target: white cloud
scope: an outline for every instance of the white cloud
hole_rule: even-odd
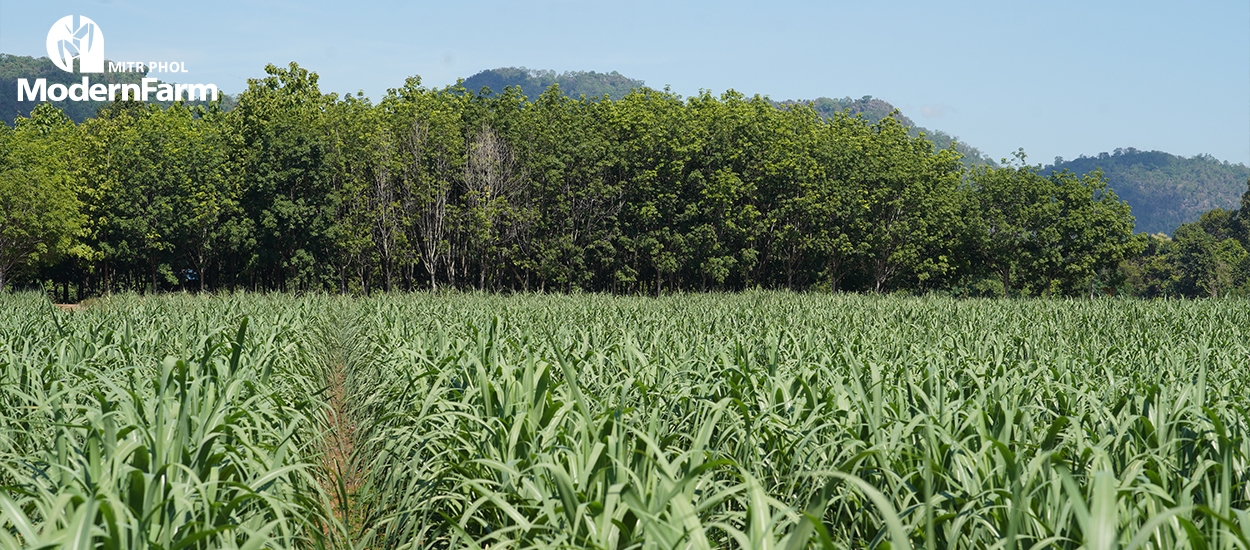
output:
[[[946,115],[958,112],[954,107],[947,104],[930,104],[921,106],[921,115],[928,118],[940,118]]]

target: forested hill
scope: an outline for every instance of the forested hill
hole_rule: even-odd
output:
[[[612,99],[620,99],[632,90],[644,86],[643,81],[628,78],[615,71],[608,73],[600,73],[593,71],[568,71],[560,73],[550,70],[533,70],[522,67],[509,67],[482,71],[466,79],[463,84],[468,90],[479,91],[483,88],[488,88],[493,92],[498,93],[510,86],[519,86],[527,98],[534,99],[551,86],[558,84],[561,92],[575,98],[581,96],[596,98],[607,95]]]
[[[1117,149],[1110,154],[1104,152],[1095,157],[1081,157],[1070,160],[1057,159],[1054,164],[1045,168],[1045,173],[1066,169],[1080,175],[1099,169],[1103,171],[1112,189],[1131,206],[1136,222],[1136,231],[1141,232],[1169,234],[1181,224],[1197,220],[1201,213],[1215,208],[1236,209],[1250,179],[1250,166],[1219,161],[1207,154],[1186,158],[1158,151],[1140,151],[1133,148]]]
[[[67,86],[80,83],[84,75],[78,72],[70,73],[62,70],[46,57],[20,56],[0,53],[0,118],[5,124],[12,125],[17,117],[29,117],[31,110],[39,103],[35,101],[17,101],[17,79],[26,78],[32,81],[39,78],[46,78],[49,85],[60,83]],[[80,123],[86,119],[95,116],[99,108],[106,106],[110,102],[82,101],[65,101],[50,102],[76,122]],[[114,84],[139,84],[142,78],[147,77],[145,72],[106,73],[89,75],[93,83]],[[229,108],[233,103],[233,98],[223,93],[223,108]],[[151,102],[167,106],[168,102]]]

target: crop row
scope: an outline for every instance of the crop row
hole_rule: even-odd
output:
[[[65,313],[32,296],[0,296],[0,307],[13,313],[0,326],[0,546],[64,546],[114,548],[812,548],[1250,548],[1250,308],[1238,301],[990,301],[747,292],[663,297],[424,294],[356,298],[270,295],[111,297],[83,311]]]
[[[322,422],[319,363],[311,359],[307,317],[297,303],[281,303],[276,299],[113,298],[96,307],[70,314],[53,312],[51,305],[32,296],[1,296],[0,303],[9,314],[0,331],[0,547],[131,548],[286,548],[314,545],[332,531],[315,465]]]
[[[364,302],[356,316],[369,345],[350,366],[360,440],[359,467],[368,476],[360,496],[363,536],[380,547],[761,548],[912,546],[919,548],[1246,548],[1250,530],[1250,452],[1247,379],[1247,308],[1238,302],[1034,301],[1012,302],[745,293],[648,299],[601,297],[531,297],[385,298]]]

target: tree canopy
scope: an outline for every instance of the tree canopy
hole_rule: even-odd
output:
[[[16,130],[0,124],[0,291],[11,276],[39,267],[56,258],[70,254],[86,255],[80,239],[84,221],[79,196],[81,189],[71,172],[71,161],[75,139],[73,123],[56,108],[44,105],[35,109],[30,118],[19,119]]]
[[[22,256],[27,281],[55,282],[67,296],[120,290],[221,289],[364,292],[378,290],[458,288],[503,291],[594,291],[638,293],[766,287],[842,291],[1081,295],[1104,289],[1106,276],[1141,246],[1131,235],[1132,215],[1099,175],[1040,174],[1037,167],[967,167],[954,147],[940,149],[908,128],[897,114],[872,121],[844,110],[824,116],[808,103],[783,104],[734,92],[688,97],[643,87],[615,99],[572,97],[555,85],[531,99],[519,87],[474,91],[462,85],[428,89],[415,76],[378,101],[320,92],[317,75],[293,63],[251,81],[234,108],[117,102],[77,125],[49,105],[18,121],[12,136],[60,115],[53,138],[65,166],[52,181],[79,223],[40,231],[46,252]],[[36,169],[30,157],[14,153],[3,175],[13,182]],[[25,189],[9,186],[4,193],[20,198]]]

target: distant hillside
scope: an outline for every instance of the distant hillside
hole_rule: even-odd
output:
[[[852,116],[863,115],[866,120],[874,123],[890,115],[896,108],[888,102],[871,96],[865,96],[859,99],[852,99],[848,97],[837,99],[822,97],[812,100],[788,100],[779,103],[783,104],[806,103],[824,117],[828,118],[839,112],[847,111]],[[962,155],[964,164],[969,166],[980,165],[996,166],[996,162],[977,148],[960,141],[956,137],[939,130],[932,130],[916,125],[911,119],[899,112],[895,117],[905,126],[910,127],[913,136],[923,133],[938,149],[949,148],[953,142],[956,150]]]
[[[522,67],[509,67],[482,71],[466,79],[463,84],[468,90],[477,91],[485,87],[496,93],[502,92],[508,86],[519,86],[526,97],[532,101],[553,84],[558,84],[562,92],[571,97],[585,96],[589,98],[601,97],[606,94],[613,100],[622,98],[630,91],[644,86],[644,81],[627,78],[615,71],[608,73],[599,73],[592,71],[568,71],[560,73],[550,70],[533,70]]]
[[[59,83],[67,86],[80,83],[83,75],[77,72],[71,73],[62,70],[46,57],[19,56],[7,54],[0,54],[0,120],[11,126],[16,118],[28,116],[30,112],[39,102],[33,101],[17,102],[17,79],[26,78],[32,81],[39,78],[46,78],[49,85]],[[98,109],[110,102],[80,101],[67,101],[52,102],[77,123],[96,115]],[[92,83],[115,84],[138,84],[147,74],[138,72],[116,73],[89,74]],[[233,104],[233,98],[223,93],[223,106],[227,108]],[[171,102],[158,102],[165,106]]]
[[[1219,161],[1207,154],[1186,158],[1158,151],[1139,151],[1133,148],[1117,149],[1110,154],[1104,152],[1095,157],[1082,157],[1071,160],[1056,159],[1055,163],[1045,168],[1044,173],[1066,169],[1078,174],[1083,174],[1101,168],[1106,176],[1110,187],[1132,207],[1138,232],[1170,234],[1179,224],[1196,221],[1201,213],[1215,208],[1236,209],[1250,179],[1250,166]]]

